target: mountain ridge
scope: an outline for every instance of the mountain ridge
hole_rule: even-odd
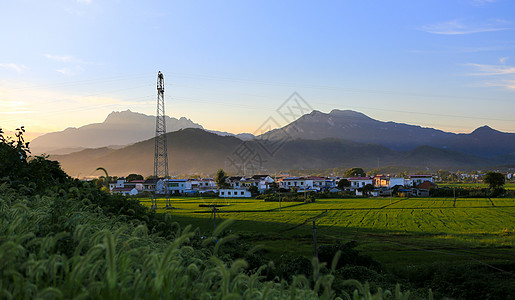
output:
[[[383,145],[391,149],[400,151],[413,149],[419,146],[428,145],[436,148],[449,149],[469,154],[490,158],[515,151],[515,133],[506,133],[498,131],[486,125],[479,127],[470,133],[454,133],[432,128],[389,121],[385,122],[373,119],[362,113],[349,110],[342,110],[334,109],[329,113],[316,111],[306,114],[289,124],[281,128],[275,129],[258,137],[263,138],[270,135],[275,139],[294,138],[311,139],[316,140],[331,137],[354,141],[362,143],[375,143]]]
[[[377,168],[379,162],[381,167],[388,166],[403,165],[425,169],[437,170],[441,168],[462,169],[469,169],[504,163],[503,161],[489,159],[461,153],[446,149],[438,149],[428,146],[422,146],[409,151],[396,151],[377,144],[366,144],[332,138],[317,140],[304,140],[300,139],[287,141],[280,149],[272,155],[266,155],[261,149],[260,140],[243,141],[233,136],[222,136],[197,128],[186,128],[167,134],[170,175],[179,174],[215,174],[218,169],[223,168],[231,174],[240,175],[237,170],[226,164],[229,158],[234,157],[237,150],[243,145],[260,154],[262,159],[259,172],[272,173],[292,169],[319,169],[339,167],[349,167]],[[97,149],[88,149],[65,155],[51,155],[50,159],[55,159],[59,161],[66,172],[73,176],[92,176],[97,167],[104,167],[113,175],[124,176],[131,173],[138,173],[147,176],[153,173],[154,143],[153,138],[116,150],[104,147]]]

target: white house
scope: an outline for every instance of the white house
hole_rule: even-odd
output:
[[[226,179],[226,182],[230,184],[234,189],[240,189],[242,186],[240,182],[246,178],[239,176],[234,176]]]
[[[309,190],[313,189],[313,181],[314,180],[303,177],[289,177],[285,178],[282,178],[279,182],[279,187],[286,189],[290,189],[295,188],[298,190]]]
[[[125,196],[132,195],[130,196],[136,195],[140,192],[134,187],[116,187],[111,190],[111,193],[116,194],[121,194]]]
[[[254,175],[254,176],[246,178],[242,178],[239,182],[240,185],[238,186],[233,185],[234,188],[243,188],[247,189],[251,187],[252,186],[256,186],[259,191],[263,192],[269,189],[271,184],[275,181],[275,180],[268,175]]]
[[[408,177],[406,181],[406,186],[410,186],[415,187],[424,182],[428,181],[432,183],[434,183],[434,179],[432,175],[408,175]]]
[[[394,187],[395,186],[404,186],[405,184],[405,179],[402,177],[393,177],[382,175],[378,175],[373,178],[373,185],[377,188],[386,188],[390,189]]]
[[[145,180],[134,180],[132,181],[126,182],[124,183],[124,187],[128,187],[135,188],[139,191],[143,191],[144,187],[144,184]]]
[[[373,180],[369,177],[352,177],[347,179],[350,183],[350,190],[353,190],[360,189],[367,185],[368,184],[373,184]]]
[[[189,180],[185,179],[166,179],[167,185],[167,190],[169,194],[175,194],[180,193],[178,194],[183,194],[187,191],[191,190],[191,183]]]
[[[330,189],[335,187],[336,185],[334,180],[323,177],[310,176],[307,179],[312,181],[312,187],[313,189],[318,191],[325,190],[330,190]]]
[[[217,190],[218,189],[215,181],[211,178],[204,178],[202,179],[189,179],[189,184],[191,187],[191,191],[196,192],[202,193],[207,192],[213,192]]]
[[[247,190],[243,189],[220,189],[219,192],[219,197],[228,198],[236,198],[251,197],[251,193]]]

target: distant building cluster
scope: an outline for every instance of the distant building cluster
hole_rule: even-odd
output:
[[[428,196],[430,188],[436,188],[435,179],[432,175],[409,175],[405,178],[386,175],[379,175],[372,177],[322,177],[316,176],[294,177],[273,177],[269,175],[256,175],[252,176],[233,176],[226,179],[226,187],[220,189],[213,178],[191,179],[152,179],[127,181],[123,178],[119,178],[116,182],[112,182],[108,185],[111,192],[126,195],[137,195],[143,192],[154,192],[163,195],[166,191],[173,195],[203,194],[209,192],[225,198],[244,197],[252,197],[251,190],[261,194],[271,189],[301,193],[310,192],[351,192],[359,196],[366,195],[377,197],[390,196],[394,190],[398,193],[403,193],[410,196]]]

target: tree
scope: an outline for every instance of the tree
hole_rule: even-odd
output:
[[[130,174],[126,177],[126,181],[141,180],[143,180],[144,179],[142,175],[136,174]]]
[[[505,178],[503,174],[502,173],[494,172],[487,172],[483,178],[483,181],[489,185],[490,189],[494,190],[494,189],[498,188],[502,188],[505,183]]]
[[[341,179],[338,183],[338,188],[343,190],[346,187],[350,187],[351,183],[346,179]]]
[[[371,184],[366,184],[363,188],[363,194],[365,195],[369,195],[369,194],[374,188],[375,187]]]
[[[219,189],[227,188],[229,186],[226,180],[227,180],[228,177],[223,169],[219,169],[216,174],[215,179],[215,181]]]
[[[254,197],[258,195],[259,195],[259,191],[257,186],[253,185],[251,186],[250,186],[248,190],[250,190],[248,191],[252,193],[250,194]]]
[[[362,168],[359,168],[355,167],[346,171],[345,174],[346,177],[362,177],[366,175],[366,174]]]

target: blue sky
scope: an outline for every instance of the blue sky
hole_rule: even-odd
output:
[[[10,130],[23,124],[33,135],[103,121],[110,111],[130,110],[155,115],[157,70],[165,74],[166,113],[175,117],[185,116],[209,129],[237,132],[254,132],[293,92],[297,92],[315,109],[326,112],[336,109],[353,109],[383,121],[396,121],[455,132],[469,132],[485,124],[502,131],[515,132],[515,51],[515,2],[507,0],[407,1],[187,1],[58,0],[48,1],[19,0],[2,3],[0,11],[0,127]]]

